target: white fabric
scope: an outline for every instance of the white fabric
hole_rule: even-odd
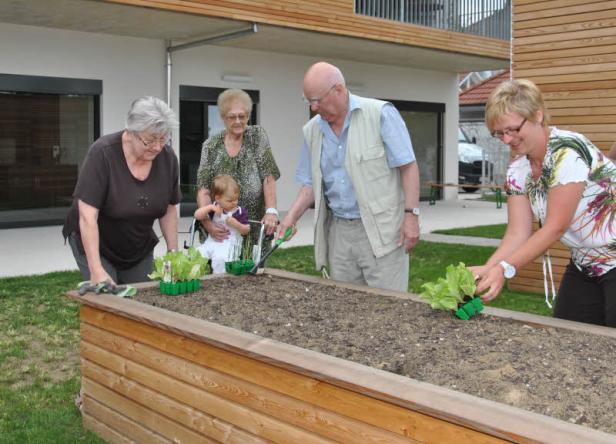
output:
[[[229,236],[224,240],[219,242],[209,236],[203,244],[198,247],[198,250],[203,257],[211,259],[212,265],[212,270],[213,274],[221,274],[226,273],[225,268],[225,262],[235,259],[231,257],[236,246],[242,244],[242,234],[236,229],[225,224],[226,220],[239,208],[236,208],[229,212],[223,212],[221,215],[215,214],[213,218],[213,222],[219,224],[224,224],[229,231]]]

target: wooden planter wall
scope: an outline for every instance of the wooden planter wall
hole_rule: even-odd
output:
[[[616,437],[547,417],[471,396],[315,352],[310,351],[132,301],[105,295],[87,295],[82,298],[72,291],[69,296],[81,301],[81,352],[84,425],[111,443],[137,442],[144,443],[346,443],[370,444],[434,443],[567,442],[603,443],[614,442]],[[525,322],[545,321],[562,326],[562,321],[487,308],[488,313],[523,317]],[[331,285],[341,285],[288,273],[269,271],[272,274]],[[379,290],[374,293],[414,298],[403,294]],[[583,330],[604,329],[583,325]]]
[[[513,0],[513,27],[512,74],[514,78],[527,78],[535,82],[542,90],[553,124],[561,128],[583,133],[600,149],[607,151],[616,140],[616,4],[612,1],[582,0]],[[543,276],[540,260],[522,269],[519,276],[510,282],[510,287],[516,289],[543,292]],[[551,248],[555,275],[555,283],[559,283],[570,254],[567,248],[559,243]]]

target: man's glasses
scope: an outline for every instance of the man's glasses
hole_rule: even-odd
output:
[[[157,144],[162,147],[166,145],[167,144],[169,140],[169,136],[166,136],[161,138],[149,140],[145,140],[137,133],[133,133],[138,140],[147,148],[148,148]]]
[[[503,131],[499,130],[494,131],[491,133],[492,137],[498,138],[498,139],[502,140],[504,137],[506,135],[510,137],[516,137],[520,131],[527,120],[525,117],[522,122],[518,127],[514,128],[510,128],[502,130]]]
[[[318,98],[309,99],[304,96],[306,95],[302,95],[302,97],[303,101],[309,105],[320,105],[321,103],[330,93],[337,85],[338,84],[333,84],[329,89],[322,97]]]
[[[241,122],[243,122],[247,120],[249,116],[248,114],[227,114],[226,116],[225,114],[225,119],[232,122],[238,120]]]

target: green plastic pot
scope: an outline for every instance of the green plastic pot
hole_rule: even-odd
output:
[[[482,311],[484,307],[481,301],[480,297],[476,296],[467,301],[460,305],[458,309],[455,311],[455,315],[459,318],[463,320],[468,320]]]
[[[242,260],[227,262],[225,264],[225,271],[230,274],[235,275],[241,275],[246,273],[250,271],[254,266],[254,261],[250,259]]]
[[[191,293],[200,289],[200,280],[192,280],[190,281],[180,281],[173,283],[169,283],[160,281],[159,287],[161,294],[170,295],[179,295],[184,294]]]

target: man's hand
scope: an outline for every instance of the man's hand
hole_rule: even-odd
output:
[[[398,246],[404,246],[406,253],[410,252],[418,242],[420,230],[419,229],[419,220],[418,216],[409,213],[405,213],[403,223],[401,227],[400,233],[400,237],[399,241]]]
[[[297,228],[296,227],[295,222],[288,218],[287,215],[280,223],[277,230],[276,239],[279,239],[283,237],[289,227],[291,227],[292,231],[286,241],[292,239],[297,232]]]

